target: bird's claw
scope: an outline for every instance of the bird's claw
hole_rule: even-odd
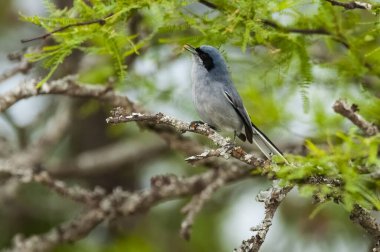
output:
[[[202,125],[206,124],[202,121],[194,121],[190,122],[189,128],[194,130],[198,128],[197,127],[200,125]]]
[[[224,146],[226,150],[226,152],[232,152],[236,146],[234,142],[230,142],[228,143]]]

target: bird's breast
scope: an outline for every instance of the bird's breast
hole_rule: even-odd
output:
[[[202,79],[196,78],[193,81],[192,91],[193,101],[195,107],[198,113],[202,120],[210,125],[215,127],[219,129],[223,129],[231,131],[237,130],[236,131],[240,132],[243,126],[242,120],[238,115],[235,110],[225,97],[223,93],[223,86],[220,82],[216,82],[206,78]]]

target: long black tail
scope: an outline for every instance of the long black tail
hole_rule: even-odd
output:
[[[290,164],[289,163],[283,155],[281,151],[277,148],[275,144],[273,144],[269,138],[262,132],[252,123],[252,126],[254,130],[252,138],[253,141],[268,159],[272,159],[271,158],[273,155],[277,155],[281,157],[285,162],[286,164]]]

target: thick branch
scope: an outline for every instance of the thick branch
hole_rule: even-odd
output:
[[[360,116],[357,112],[357,107],[354,103],[351,107],[345,101],[341,100],[337,100],[333,106],[334,111],[349,119],[349,120],[362,130],[363,130],[366,135],[368,136],[372,136],[378,134],[379,132],[378,128],[374,125],[368,122]]]

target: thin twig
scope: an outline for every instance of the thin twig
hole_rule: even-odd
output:
[[[377,127],[371,123],[368,122],[357,113],[358,107],[357,109],[357,105],[353,104],[354,105],[350,106],[344,101],[342,100],[338,100],[334,103],[333,107],[334,111],[349,119],[350,121],[362,130],[364,131],[364,132],[367,136],[371,136],[375,135],[379,133],[379,131]]]
[[[67,29],[74,27],[90,25],[95,24],[103,25],[107,22],[106,21],[105,19],[113,15],[114,14],[111,14],[106,17],[101,19],[99,19],[83,22],[79,22],[74,24],[70,24],[56,29],[51,32],[45,34],[40,36],[29,39],[23,39],[22,38],[21,43],[25,43],[37,40],[44,39],[45,39],[53,35],[54,33],[61,32]]]
[[[271,20],[265,19],[261,21],[263,22],[262,23],[278,30],[289,33],[300,33],[306,35],[332,35],[330,32],[323,28],[311,29],[306,29],[289,27],[285,27]]]

